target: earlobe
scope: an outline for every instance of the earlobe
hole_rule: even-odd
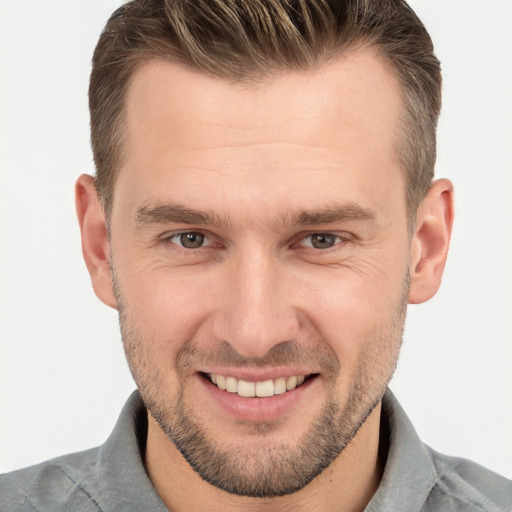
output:
[[[100,300],[110,307],[115,308],[116,303],[113,291],[110,269],[110,245],[103,210],[95,186],[93,177],[85,174],[79,177],[75,186],[75,197],[77,214],[81,232],[82,250],[85,262],[90,275],[94,291]]]
[[[452,228],[454,212],[453,203],[453,184],[448,180],[442,179],[434,182],[418,210],[416,229],[411,241],[410,274],[411,278],[409,296],[409,303],[423,303],[433,297],[439,288],[447,257]]]

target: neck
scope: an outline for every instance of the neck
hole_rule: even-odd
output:
[[[297,512],[314,510],[319,512],[335,511],[350,512],[363,511],[377,489],[381,479],[384,465],[379,456],[379,433],[381,408],[380,403],[371,414],[356,435],[334,462],[304,488],[292,494],[275,498],[254,498],[232,495],[213,486],[203,480],[190,466],[166,436],[152,417],[148,415],[148,433],[145,463],[149,478],[166,507],[174,512],[195,512],[221,509],[226,512],[243,510],[254,511],[270,511],[293,510]]]

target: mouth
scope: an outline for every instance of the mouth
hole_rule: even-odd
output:
[[[225,373],[207,371],[198,373],[199,381],[203,383],[201,389],[207,392],[202,408],[206,410],[210,410],[215,414],[221,413],[219,419],[232,426],[230,422],[234,420],[238,427],[242,424],[247,424],[280,422],[305,406],[304,400],[312,400],[314,405],[323,397],[322,388],[318,386],[322,375],[318,373],[307,373],[297,368],[295,376],[291,370],[268,369],[259,371],[236,370],[231,373],[227,368]]]
[[[281,395],[293,390],[303,385],[307,380],[312,378],[315,374],[305,375],[300,375],[285,377],[281,377],[255,382],[238,379],[234,377],[211,373],[207,373],[202,375],[221,390],[229,392],[245,398],[262,397],[271,397],[277,395]]]

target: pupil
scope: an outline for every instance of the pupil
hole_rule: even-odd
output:
[[[183,233],[180,237],[180,241],[184,248],[196,248],[201,247],[204,241],[204,236],[200,233]]]
[[[316,235],[312,235],[312,245],[316,248],[322,249],[329,248],[333,246],[335,242],[335,238],[333,235],[325,234],[314,234]]]

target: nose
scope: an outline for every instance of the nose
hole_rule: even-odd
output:
[[[225,282],[221,291],[222,297],[214,322],[214,328],[217,339],[227,342],[242,356],[248,358],[262,358],[277,344],[296,338],[299,323],[291,299],[290,282],[286,278],[285,264],[269,254],[258,253],[254,251],[247,251],[248,253],[240,255],[231,263],[224,277]]]

